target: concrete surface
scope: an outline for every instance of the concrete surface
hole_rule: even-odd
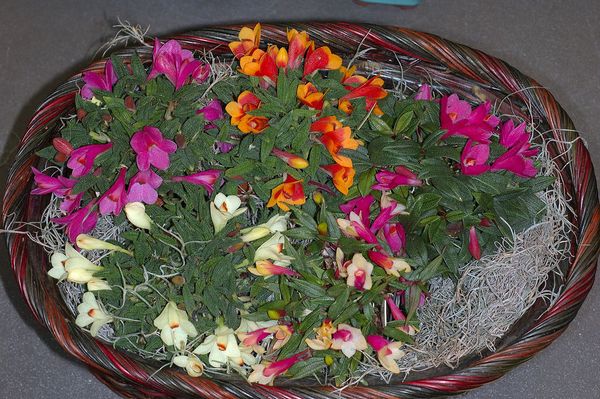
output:
[[[600,3],[596,0],[566,1],[441,1],[425,0],[419,7],[408,9],[376,5],[362,6],[349,0],[329,1],[159,1],[57,1],[3,0],[0,15],[0,151],[10,152],[36,106],[62,80],[90,61],[95,49],[112,33],[111,26],[117,17],[151,27],[151,34],[163,34],[211,24],[254,21],[319,20],[340,20],[397,25],[431,32],[480,49],[504,59],[525,73],[535,78],[552,91],[567,110],[589,145],[597,167],[600,163],[600,141],[597,135],[597,118],[599,109],[600,67]],[[6,260],[6,252],[2,243],[0,291],[0,398],[115,398],[114,394],[92,377],[84,367],[68,358],[52,340],[49,334],[34,322],[22,301]],[[600,320],[597,316],[600,306],[600,288],[596,286],[567,332],[545,351],[496,382],[463,396],[469,399],[497,398],[546,399],[588,399],[600,397]]]

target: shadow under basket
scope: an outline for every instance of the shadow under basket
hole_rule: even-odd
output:
[[[495,353],[482,353],[465,358],[456,369],[442,368],[409,374],[409,378],[396,377],[388,384],[375,380],[367,386],[356,386],[334,393],[334,387],[319,385],[314,379],[296,380],[277,379],[275,387],[249,385],[237,374],[194,378],[177,369],[167,367],[160,370],[161,364],[139,358],[94,338],[74,324],[74,316],[65,304],[57,286],[47,275],[48,257],[42,248],[22,234],[8,234],[7,241],[12,267],[24,298],[36,318],[48,328],[58,343],[70,354],[87,364],[97,378],[125,398],[326,398],[330,397],[361,398],[429,398],[461,393],[497,379],[547,346],[561,334],[575,316],[593,284],[600,242],[598,231],[600,215],[597,188],[590,155],[575,130],[570,118],[547,90],[503,61],[471,48],[428,34],[400,28],[342,23],[307,23],[309,24],[263,25],[262,44],[286,45],[286,27],[306,30],[318,44],[327,45],[347,62],[355,56],[358,48],[372,50],[360,53],[354,64],[365,73],[376,71],[386,79],[387,87],[402,84],[414,90],[422,82],[432,82],[438,92],[454,92],[466,99],[476,101],[482,93],[494,104],[510,95],[510,112],[542,127],[547,137],[547,149],[555,161],[564,192],[573,211],[569,218],[574,227],[571,234],[571,254],[562,268],[563,280],[549,279],[561,290],[558,298],[550,305],[540,300],[498,341]],[[48,145],[60,127],[60,118],[73,112],[75,95],[83,84],[80,72],[55,90],[37,110],[28,126],[9,174],[2,212],[4,226],[13,221],[39,221],[48,199],[29,195],[34,179],[30,167],[42,163],[34,152]],[[225,60],[231,60],[227,44],[236,39],[241,26],[208,27],[172,37],[179,41],[183,47],[193,51],[208,51]],[[136,51],[146,62],[152,59],[152,47],[140,46],[117,51],[121,55],[129,55]],[[106,58],[89,66],[85,71],[102,71]],[[567,147],[564,142],[574,143]]]

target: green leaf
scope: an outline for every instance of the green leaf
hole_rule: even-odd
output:
[[[375,115],[371,115],[369,118],[369,124],[373,130],[374,130],[383,134],[388,135],[392,135],[393,133],[392,129],[390,127],[384,120],[380,118]]]
[[[407,128],[410,127],[414,115],[412,109],[411,111],[406,112],[398,117],[394,123],[393,132],[398,135],[407,135],[413,133],[407,130]]]
[[[395,166],[400,165],[405,165],[407,161],[412,161],[416,160],[420,152],[420,147],[415,141],[402,139],[394,140],[388,137],[380,137],[371,141],[368,146],[369,159],[376,165],[391,165]]]
[[[371,187],[375,182],[376,168],[371,168],[361,174],[358,180],[358,189],[361,195],[364,196],[368,195],[371,191]]]
[[[399,341],[410,344],[414,344],[414,339],[408,334],[404,332],[399,330],[398,328],[388,325],[384,328],[383,333],[384,335],[394,340]]]
[[[310,376],[318,373],[326,366],[324,362],[323,358],[314,357],[309,359],[305,361],[302,361],[296,364],[289,369],[289,374],[293,376],[292,379],[298,379]]]
[[[301,208],[291,205],[289,207],[292,211],[297,220],[300,225],[308,229],[308,230],[316,232],[317,230],[317,224],[313,218],[308,213],[304,212]]]
[[[301,293],[309,297],[314,298],[325,298],[332,299],[327,294],[326,290],[320,286],[299,278],[297,279],[290,279],[288,283],[289,286],[295,289]]]
[[[340,295],[336,297],[334,302],[329,308],[328,312],[328,316],[332,319],[336,319],[341,313],[344,309],[347,304],[348,300],[350,296],[351,288],[346,286]]]

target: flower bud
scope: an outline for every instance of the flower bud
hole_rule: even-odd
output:
[[[183,276],[177,275],[178,276],[174,276],[171,280],[172,283],[177,286],[183,286],[185,283],[185,279]]]
[[[323,236],[327,235],[328,229],[327,223],[323,222],[322,222],[318,224],[317,228],[318,234]]]
[[[68,156],[70,155],[74,148],[70,142],[64,138],[60,137],[56,137],[52,139],[52,144],[56,151],[65,155]]]
[[[140,202],[132,202],[127,204],[124,208],[127,218],[134,226],[145,229],[150,229],[153,222],[151,218],[146,214],[144,204]]]
[[[318,205],[320,205],[324,202],[324,198],[323,194],[319,191],[315,191],[313,194],[313,198],[314,202]]]
[[[331,366],[333,364],[334,360],[332,356],[331,355],[327,355],[324,357],[324,361],[327,366]]]
[[[130,95],[126,96],[124,100],[124,104],[126,109],[131,112],[135,112],[136,110],[136,105],[134,100]]]
[[[286,315],[286,314],[285,310],[281,309],[272,309],[267,311],[267,315],[268,315],[270,319],[274,320],[278,320]]]
[[[86,111],[82,108],[78,108],[76,112],[76,117],[78,121],[81,121],[87,115],[87,111]]]
[[[249,242],[257,240],[267,236],[271,234],[271,230],[267,227],[261,226],[257,226],[255,227],[250,229],[247,233],[242,235],[241,238],[243,242]]]
[[[79,234],[76,239],[77,246],[82,249],[89,250],[108,250],[121,252],[126,253],[131,255],[132,253],[129,251],[116,245],[110,243],[93,237],[86,234]]]

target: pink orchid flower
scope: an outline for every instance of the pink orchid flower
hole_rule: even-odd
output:
[[[490,167],[487,163],[490,153],[490,148],[488,144],[474,144],[473,140],[468,140],[461,154],[460,166],[461,172],[465,175],[479,175],[488,171]]]
[[[399,277],[401,273],[408,273],[412,270],[410,266],[404,259],[391,257],[383,251],[377,251],[373,250],[368,252],[369,259],[379,266],[385,270],[387,274],[392,275]]]
[[[52,219],[54,223],[66,225],[65,232],[67,236],[72,243],[75,243],[78,235],[87,233],[95,227],[98,219],[98,213],[92,210],[95,204],[95,201],[91,201],[88,205],[64,217]]]
[[[85,83],[81,90],[81,95],[83,99],[90,100],[94,95],[92,90],[101,90],[109,92],[112,92],[113,86],[118,80],[111,61],[109,59],[105,64],[103,73],[91,72],[83,72],[82,78]]]
[[[208,191],[209,195],[214,190],[214,186],[222,171],[213,169],[207,170],[198,172],[194,174],[185,176],[176,176],[172,178],[172,181],[177,182],[186,182],[191,184],[200,185],[204,187]]]
[[[430,85],[426,84],[424,84],[420,86],[420,87],[414,98],[416,100],[420,100],[431,101],[433,98],[431,89]]]
[[[243,346],[251,347],[255,347],[257,345],[266,338],[272,334],[270,327],[261,328],[256,330],[245,333],[238,333],[238,338]]]
[[[351,212],[357,214],[364,225],[369,225],[370,212],[370,208],[374,201],[376,199],[370,194],[364,197],[359,197],[351,200],[339,206],[340,210],[349,216]]]
[[[353,287],[359,291],[372,289],[372,281],[371,276],[373,269],[373,265],[366,260],[362,254],[357,253],[353,255],[352,262],[346,267],[347,279],[347,285]]]
[[[403,166],[397,166],[393,172],[385,170],[379,171],[376,175],[376,179],[378,183],[372,186],[372,189],[381,191],[386,190],[392,190],[399,186],[422,186],[422,181],[411,171]]]
[[[402,213],[406,208],[402,205],[392,199],[384,192],[382,195],[380,203],[380,212],[373,222],[370,229],[374,234],[381,229],[385,225],[394,217]]]
[[[150,169],[144,171],[140,171],[130,179],[129,183],[129,187],[127,195],[129,202],[143,202],[147,204],[154,204],[158,198],[158,194],[157,190],[163,182],[162,178]]]
[[[68,214],[72,212],[79,207],[84,193],[83,192],[76,194],[72,194],[70,188],[68,192],[64,197],[63,201],[61,203],[59,208],[64,211]]]
[[[396,304],[391,296],[387,296],[386,301],[391,313],[394,320],[399,321],[406,321],[406,315],[402,311]],[[407,323],[404,325],[397,328],[404,333],[411,335],[413,335],[418,331],[411,325]]]
[[[508,120],[508,121],[504,123],[500,131],[499,136],[499,143],[506,148],[514,147],[517,143],[528,142],[530,135],[526,131],[526,123],[524,122],[515,127],[512,120]]]
[[[477,233],[475,226],[472,226],[469,231],[469,238],[468,249],[473,258],[477,259],[477,260],[481,258],[481,250]]]
[[[404,227],[401,223],[397,223],[393,224],[386,224],[382,230],[384,237],[390,248],[394,254],[398,254],[404,249],[406,241],[406,235]]]
[[[332,334],[332,340],[331,349],[336,350],[341,350],[346,357],[351,358],[358,351],[363,351],[367,349],[367,342],[360,329],[355,328],[347,324],[339,324],[336,331]]]
[[[111,142],[103,144],[95,144],[83,146],[73,150],[67,163],[67,165],[72,171],[72,177],[79,177],[87,175],[93,167],[95,158],[99,155],[107,151],[113,146]]]
[[[209,122],[214,122],[212,121],[223,119],[224,115],[223,108],[220,101],[217,99],[213,99],[207,103],[204,107],[196,111],[196,114],[202,114],[205,120]]]
[[[126,167],[122,167],[117,178],[112,186],[100,197],[99,204],[99,210],[102,215],[106,215],[111,213],[118,216],[128,201],[125,186],[125,175],[127,171]]]
[[[295,364],[305,359],[309,356],[307,352],[301,352],[285,359],[268,364],[263,364],[253,365],[253,370],[248,377],[248,383],[256,383],[264,385],[271,385],[276,377],[284,373]]]
[[[180,89],[190,78],[195,81],[200,83],[206,80],[210,72],[209,66],[199,60],[195,60],[191,51],[182,49],[180,44],[175,40],[170,40],[163,45],[155,38],[153,53],[153,63],[152,68],[148,76],[148,80],[152,79],[160,74],[164,74],[175,87],[176,90]]]
[[[384,337],[376,335],[369,335],[366,340],[374,348],[377,353],[378,359],[384,368],[395,374],[401,372],[396,361],[401,358],[406,354],[399,349],[402,345],[402,342],[389,342]]]
[[[440,102],[441,107],[440,116],[441,128],[447,131],[441,138],[442,140],[452,136],[459,136],[468,138],[481,143],[488,143],[493,130],[499,124],[499,119],[493,115],[489,114],[491,107],[491,103],[487,102],[478,106],[474,111],[468,102],[460,100],[455,93],[450,96],[443,97]]]
[[[141,130],[136,132],[132,137],[130,141],[131,146],[137,155],[136,160],[139,170],[144,171],[148,170],[151,164],[160,170],[167,170],[170,164],[169,154],[174,153],[177,148],[176,143],[168,139],[164,139],[161,132],[157,127],[147,126]]]
[[[354,212],[350,212],[349,219],[342,219],[338,218],[337,223],[342,233],[346,236],[352,238],[359,238],[370,244],[377,244],[377,239],[375,235],[369,227],[369,223],[368,217],[365,224],[361,217]]]
[[[52,193],[59,197],[64,197],[77,182],[76,180],[66,178],[62,176],[54,177],[44,174],[34,167],[30,167],[34,175],[34,180],[37,187],[31,191],[31,194],[36,195],[42,195]]]
[[[526,141],[520,141],[495,160],[491,167],[490,171],[495,171],[506,170],[518,176],[525,178],[529,178],[533,177],[537,174],[537,170],[534,165],[534,160],[528,157],[536,156],[539,150],[530,148],[530,143]]]

